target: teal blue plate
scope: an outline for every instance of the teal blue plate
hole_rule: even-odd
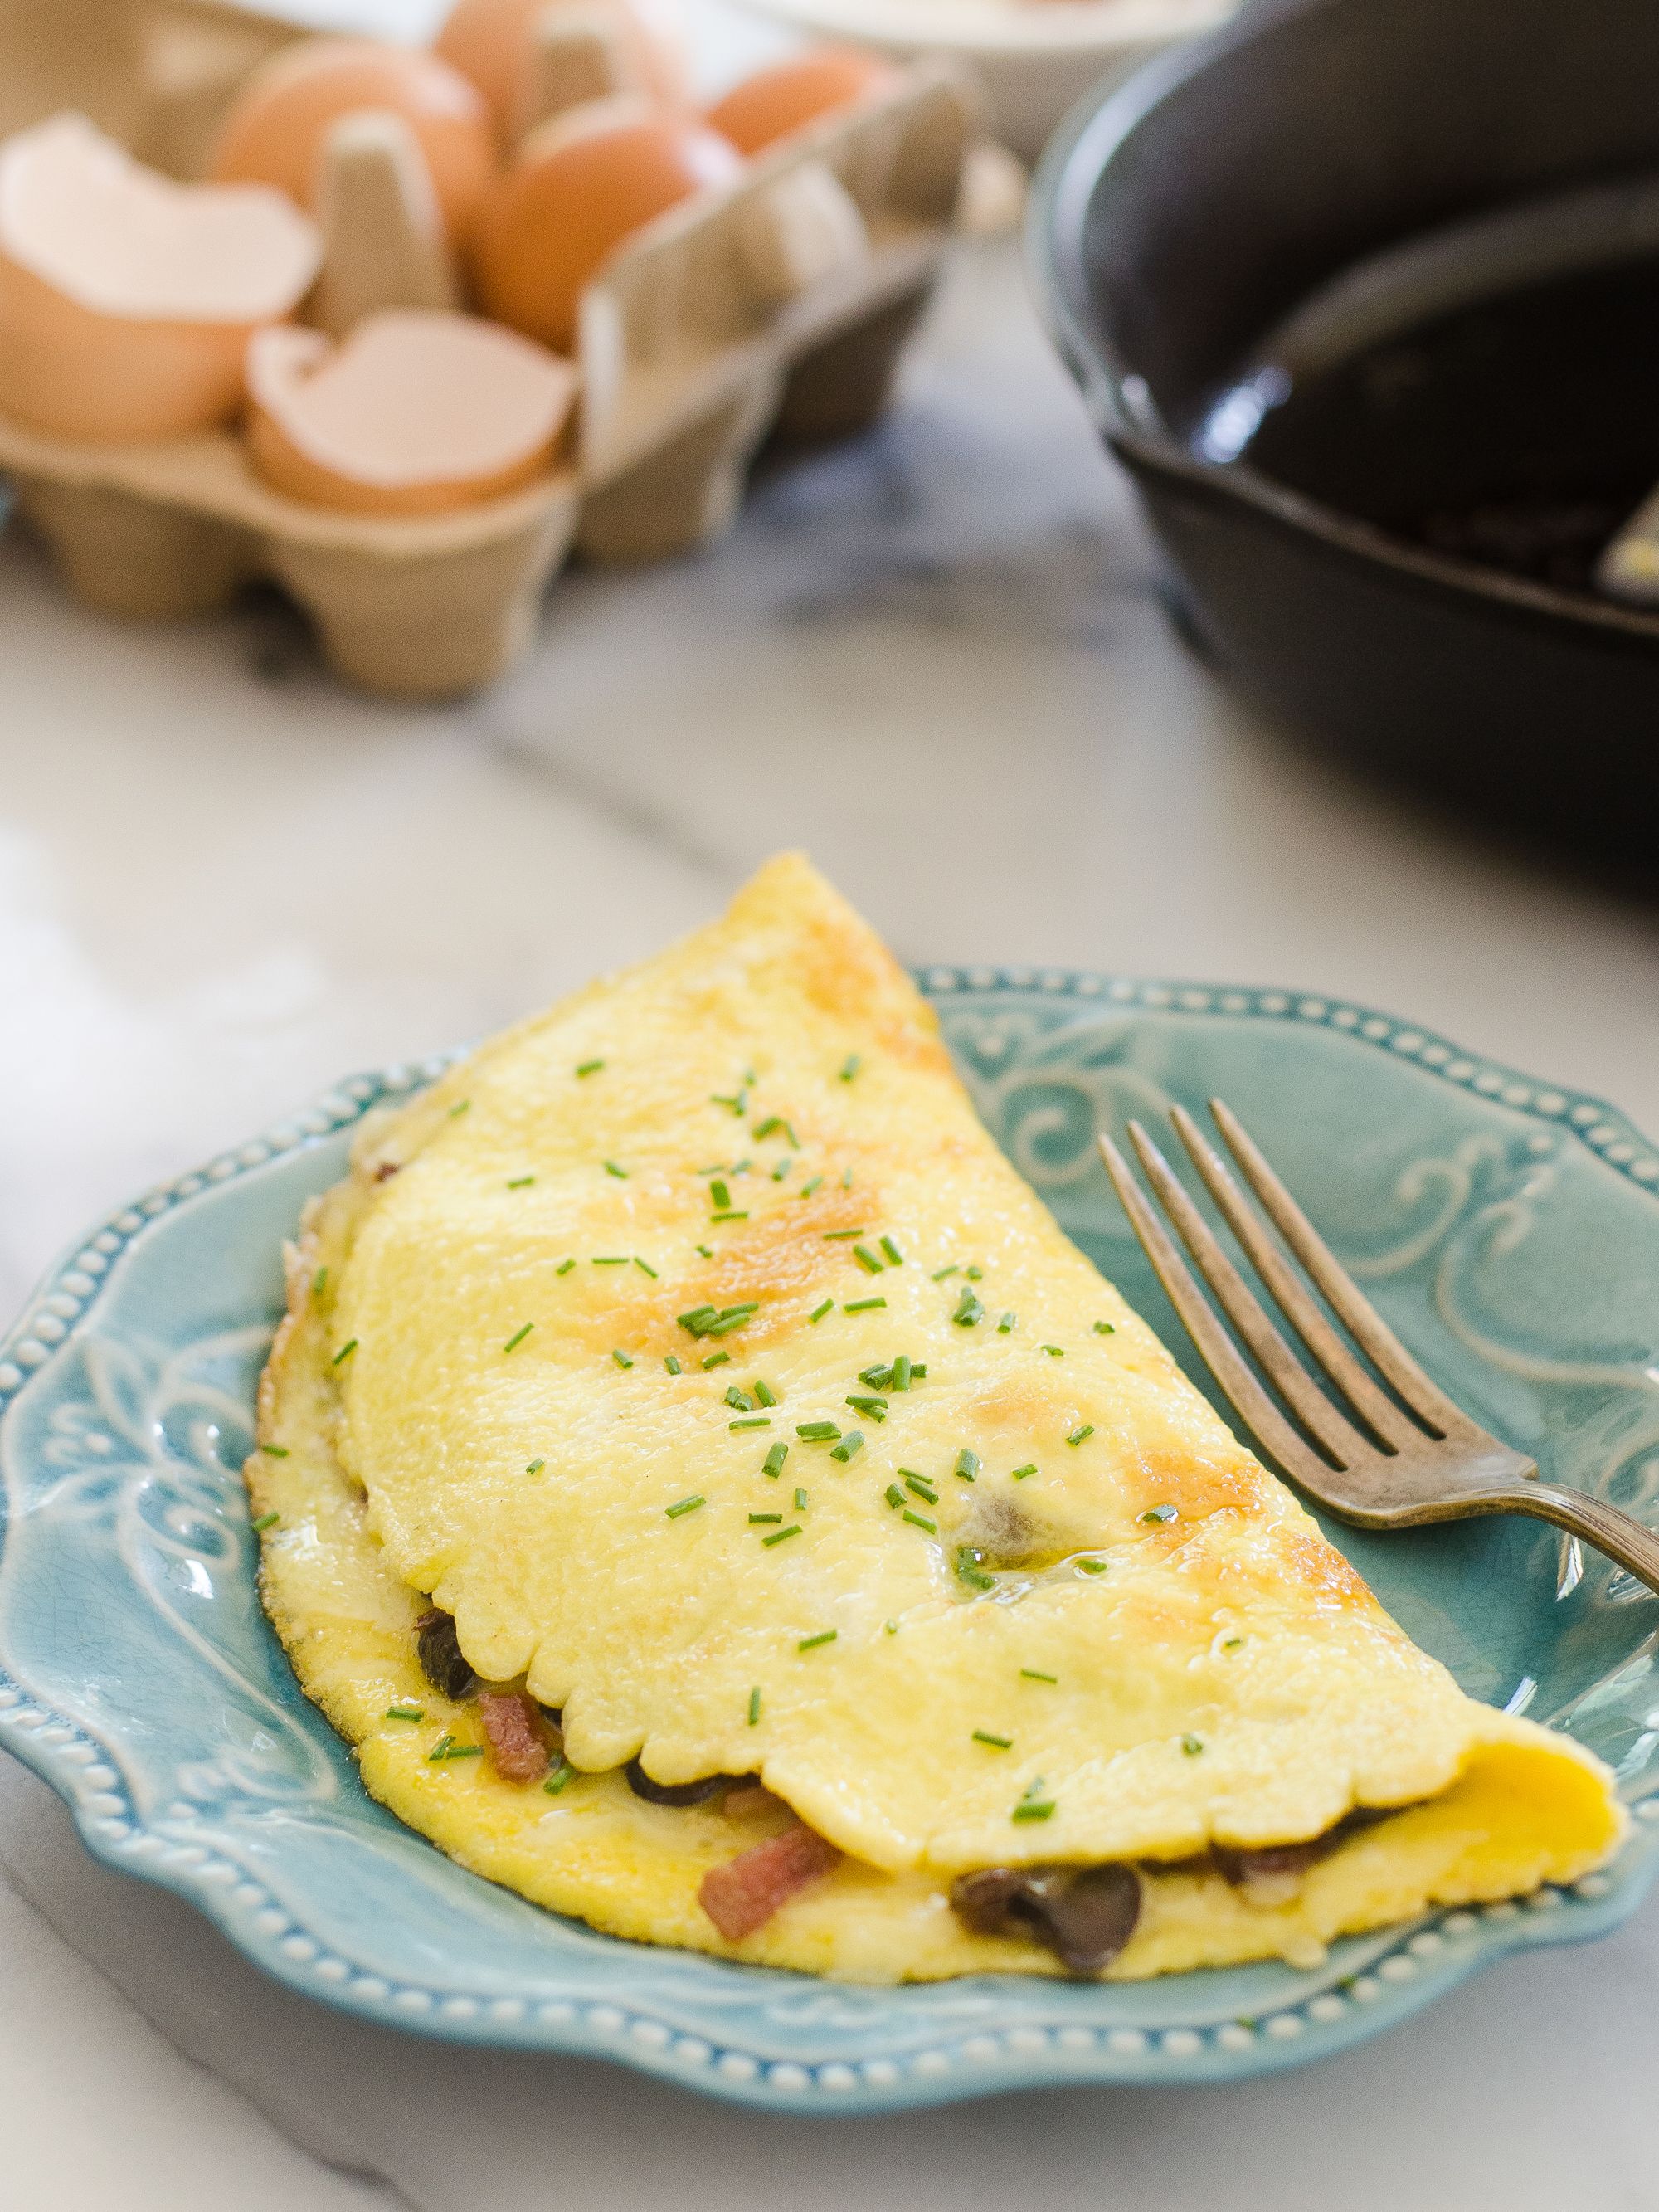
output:
[[[1637,1819],[1618,1863],[1575,1887],[1341,1942],[1317,1970],[1266,1966],[1123,1985],[991,1978],[919,1988],[861,1989],[623,1943],[561,1920],[462,1871],[368,1800],[343,1745],[300,1692],[258,1605],[240,1463],[250,1444],[254,1385],[280,1305],[280,1246],[306,1199],[340,1175],[353,1123],[437,1073],[438,1061],[349,1081],[283,1127],[138,1200],[72,1248],[0,1352],[0,1738],[62,1794],[97,1857],[184,1894],[264,1969],[337,2007],[440,2037],[610,2057],[702,2091],[775,2109],[867,2112],[1042,2083],[1230,2080],[1337,2051],[1401,2020],[1474,1969],[1518,1948],[1599,1935],[1632,1912],[1659,1859],[1659,1742],[1655,1678],[1659,1602],[1598,1556],[1534,1522],[1486,1521],[1385,1538],[1330,1529],[1402,1624],[1478,1697],[1562,1728],[1613,1764]],[[1314,997],[1014,971],[933,969],[921,978],[988,1125],[1073,1236],[1194,1364],[1096,1164],[1094,1129],[1226,1095],[1399,1333],[1479,1420],[1540,1460],[1545,1472],[1654,1519],[1659,1484],[1659,1154],[1602,1103],[1492,1066],[1408,1024]]]

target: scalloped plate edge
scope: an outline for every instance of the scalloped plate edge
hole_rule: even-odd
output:
[[[808,2063],[711,2041],[652,2008],[575,1996],[493,1999],[389,1981],[328,1952],[228,1856],[147,1831],[129,1799],[111,1795],[106,1747],[0,1668],[0,1741],[65,1802],[84,1847],[100,1863],[167,1889],[204,1913],[241,1954],[276,1980],[337,2009],[438,2039],[609,2058],[680,2086],[758,2107],[817,2114],[895,2111],[1024,2087],[1236,2081],[1338,2052],[1405,2021],[1472,1972],[1522,1950],[1595,1938],[1620,1925],[1642,1902],[1659,1870],[1659,1791],[1634,1805],[1638,1828],[1615,1864],[1565,1891],[1546,1887],[1529,1899],[1440,1915],[1413,1928],[1338,1987],[1278,2007],[1261,2018],[1146,2029],[1037,2026],[936,2039],[925,2049],[868,2061]],[[927,967],[917,979],[930,998],[997,990],[1073,1000],[1107,1012],[1259,1020],[1334,1029],[1462,1089],[1558,1127],[1645,1194],[1659,1199],[1659,1152],[1617,1110],[1594,1095],[1540,1082],[1416,1025],[1328,994],[1170,981],[1135,981],[1055,968]],[[466,1047],[345,1079],[263,1135],[146,1193],[65,1248],[0,1345],[0,1426],[21,1391],[73,1340],[74,1324],[94,1309],[112,1261],[153,1222],[181,1204],[359,1121],[372,1107],[434,1080]],[[0,1493],[0,1558],[8,1516]],[[769,1982],[797,1978],[744,1968]]]

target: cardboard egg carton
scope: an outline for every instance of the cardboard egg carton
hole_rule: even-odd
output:
[[[979,119],[974,93],[953,64],[922,61],[902,71],[889,89],[762,155],[732,185],[682,204],[623,243],[583,296],[577,348],[582,397],[560,465],[533,485],[483,504],[418,519],[351,515],[293,501],[264,483],[234,430],[129,446],[64,440],[0,417],[0,464],[13,477],[19,509],[48,545],[70,591],[90,607],[126,617],[179,618],[213,610],[257,576],[275,580],[309,613],[333,669],[368,691],[413,700],[465,693],[501,674],[530,642],[546,586],[574,548],[592,560],[635,562],[674,555],[720,532],[736,512],[750,460],[769,434],[805,442],[850,434],[882,410],[903,346],[936,283]],[[296,33],[294,26],[199,0],[104,15],[108,52],[135,77],[87,85],[100,46],[75,19],[79,0],[13,0],[0,36],[0,76],[28,91],[7,101],[9,129],[64,105],[80,105],[170,174],[198,174],[222,113],[248,69]],[[458,276],[433,231],[413,143],[393,117],[361,117],[340,125],[330,143],[321,213],[325,264],[306,317],[337,333],[376,307],[454,303]],[[569,9],[542,39],[528,124],[617,88],[617,60],[598,21]],[[32,27],[32,70],[7,71],[7,52]]]

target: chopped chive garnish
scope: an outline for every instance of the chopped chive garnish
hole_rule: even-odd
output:
[[[631,1369],[635,1363],[634,1358],[623,1350],[613,1348],[611,1354],[614,1362],[622,1369]]]
[[[682,1364],[676,1355],[669,1354],[665,1357],[665,1367],[667,1373],[672,1376],[678,1376],[684,1372]]]
[[[562,1759],[558,1766],[544,1784],[544,1793],[553,1796],[561,1794],[574,1777],[575,1771],[567,1761]]]
[[[851,1241],[863,1237],[866,1232],[860,1229],[846,1229],[830,1232],[824,1232],[823,1241]]]
[[[930,1504],[937,1504],[939,1493],[927,1479],[916,1474],[901,1471],[907,1488]]]
[[[1105,1574],[1109,1570],[1109,1563],[1093,1559],[1079,1559],[1075,1562],[1079,1571],[1094,1575]]]
[[[775,1407],[778,1401],[775,1395],[769,1384],[763,1379],[757,1379],[752,1387],[754,1397],[761,1406],[768,1407]]]
[[[1017,1325],[1017,1316],[1012,1310],[1003,1312],[997,1324],[998,1333],[1011,1334]]]
[[[781,1131],[791,1146],[799,1148],[799,1141],[789,1122],[781,1116],[774,1115],[768,1117],[752,1130],[752,1134],[757,1141],[762,1141],[773,1133]]]
[[[710,1219],[714,1223],[747,1219],[750,1216],[748,1210],[726,1209],[712,1214]]]
[[[797,1436],[804,1441],[832,1441],[839,1437],[842,1432],[836,1424],[829,1420],[817,1420],[808,1423],[797,1425]]]
[[[1137,1517],[1141,1523],[1165,1523],[1174,1521],[1177,1516],[1177,1510],[1172,1504],[1164,1503],[1141,1512]]]
[[[902,1354],[894,1358],[890,1371],[890,1389],[896,1393],[908,1391],[911,1385],[913,1371],[912,1362],[908,1356]]]
[[[753,1727],[758,1723],[762,1709],[762,1690],[758,1686],[751,1689],[748,1703],[748,1725]]]
[[[793,1494],[794,1510],[802,1511],[806,1510],[808,1504],[808,1492],[803,1487],[797,1487]]]
[[[258,1516],[252,1521],[250,1525],[255,1532],[261,1533],[276,1524],[282,1517],[279,1511],[272,1510]]]
[[[728,1185],[722,1180],[716,1179],[710,1185],[711,1206],[715,1209],[726,1208],[730,1204],[730,1193]]]
[[[1058,1678],[1054,1674],[1040,1670],[1026,1668],[1019,1670],[1021,1677],[1052,1685],[1057,1684]]]
[[[969,1280],[976,1282],[983,1279],[983,1268],[976,1265],[969,1265],[964,1271]]]
[[[867,1273],[878,1274],[884,1271],[884,1262],[866,1244],[860,1243],[854,1246],[854,1256]]]
[[[860,1371],[860,1379],[868,1384],[872,1389],[879,1392],[886,1389],[891,1383],[893,1370],[890,1365],[873,1364]]]
[[[1104,1335],[1115,1333],[1115,1325],[1109,1322],[1097,1321],[1092,1325],[1094,1333]]]
[[[839,1079],[846,1083],[850,1083],[855,1076],[861,1064],[860,1054],[849,1054],[839,1072]]]
[[[983,1318],[984,1311],[983,1306],[971,1288],[964,1286],[956,1308],[951,1316],[953,1322],[961,1327],[972,1327]]]
[[[707,1502],[702,1494],[693,1494],[665,1509],[666,1518],[676,1519],[701,1508]]]
[[[911,1367],[911,1376],[914,1382],[924,1380],[928,1373],[926,1363],[913,1362]]]
[[[702,1370],[706,1371],[724,1364],[730,1364],[731,1353],[720,1350],[700,1362]]]
[[[896,1620],[890,1619],[884,1623],[884,1633],[893,1635],[898,1633],[898,1624]]]
[[[284,1459],[290,1455],[289,1449],[270,1444],[265,1444],[259,1447],[260,1450],[269,1455]]]
[[[721,1336],[745,1325],[758,1308],[753,1302],[726,1309],[714,1321],[705,1325],[701,1333],[707,1336]]]
[[[881,1249],[890,1265],[896,1267],[903,1264],[903,1255],[890,1236],[884,1235],[880,1240]]]
[[[445,1755],[447,1761],[454,1761],[483,1756],[483,1747],[476,1745],[471,1746],[458,1746],[451,1747]]]
[[[508,1189],[521,1188],[533,1184],[536,1179],[534,1176],[531,1175],[507,1180],[506,1186]]]
[[[801,1188],[798,1195],[802,1200],[809,1199],[822,1184],[823,1178],[821,1174],[811,1177]]]
[[[802,1532],[800,1524],[797,1523],[779,1529],[763,1538],[762,1541],[764,1547],[771,1547]]]
[[[1182,1740],[1182,1749],[1184,1755],[1190,1757],[1200,1754],[1205,1747],[1202,1740],[1195,1735],[1188,1733],[1183,1735]]]
[[[848,1315],[874,1310],[885,1309],[887,1302],[884,1297],[875,1297],[844,1304],[842,1310]]]
[[[1013,1808],[1011,1817],[1015,1823],[1044,1820],[1051,1817],[1056,1808],[1054,1801],[1023,1800]]]
[[[833,1627],[815,1633],[799,1641],[797,1651],[805,1652],[829,1644],[837,1639],[838,1631]]]
[[[639,1255],[635,1255],[633,1259],[633,1264],[642,1271],[652,1279],[659,1279],[658,1272]]]
[[[1064,1356],[1063,1348],[1051,1344],[1045,1344],[1040,1347],[1043,1352],[1049,1356],[1058,1358]]]
[[[712,1249],[700,1243],[695,1248],[699,1255],[706,1259],[710,1259],[714,1256]]]
[[[1067,1444],[1074,1447],[1079,1445],[1094,1432],[1094,1425],[1085,1423],[1068,1435],[1066,1440]]]
[[[725,1394],[725,1402],[737,1411],[745,1413],[753,1411],[753,1401],[738,1384],[734,1383],[728,1387]]]
[[[1038,1472],[1036,1463],[1027,1463],[1020,1468],[1012,1471],[1011,1480],[1020,1480],[1034,1475]]]
[[[981,1564],[983,1555],[978,1548],[969,1545],[957,1546],[956,1559],[956,1571],[959,1579],[970,1587],[983,1591],[995,1588],[994,1577],[984,1572]]]
[[[602,1255],[593,1257],[592,1263],[598,1266],[625,1266],[629,1264],[629,1255]]]
[[[820,1321],[833,1310],[835,1301],[827,1297],[808,1317],[813,1324]]]
[[[446,1731],[440,1738],[428,1755],[428,1763],[435,1763],[445,1759],[454,1740],[452,1733]]]
[[[718,1310],[710,1304],[706,1304],[681,1314],[677,1317],[678,1325],[694,1335],[702,1334],[708,1323],[718,1319]]]
[[[888,1409],[886,1401],[879,1396],[851,1394],[844,1401],[853,1407],[878,1425],[885,1420]]]
[[[780,1440],[770,1446],[763,1466],[763,1474],[775,1479],[780,1474],[786,1462],[789,1448],[786,1442]]]
[[[935,1282],[941,1281],[959,1272],[959,1263],[952,1263],[932,1273],[930,1279]]]
[[[424,1707],[414,1705],[394,1705],[386,1708],[383,1716],[384,1719],[401,1722],[416,1723],[424,1718]]]
[[[526,1475],[533,1476],[540,1474],[545,1467],[545,1457],[538,1457],[527,1464],[526,1469]]]
[[[750,1512],[747,1517],[749,1525],[769,1524],[777,1525],[782,1522],[783,1517],[781,1512],[760,1513]]]
[[[574,1257],[568,1257],[556,1270],[556,1274],[562,1277],[574,1268],[577,1263]]]
[[[981,1470],[982,1463],[979,1456],[968,1448],[963,1448],[958,1454],[952,1473],[960,1479],[972,1482]]]
[[[786,1178],[793,1165],[793,1161],[786,1155],[778,1161],[771,1171],[771,1179],[780,1182]]]
[[[971,1740],[992,1747],[1006,1750],[1012,1748],[1012,1740],[986,1731],[977,1729],[972,1732]]]
[[[448,1118],[456,1118],[468,1111],[471,1103],[469,1098],[459,1102],[449,1109]]]
[[[1243,1639],[1240,1635],[1233,1634],[1222,1639],[1221,1648],[1224,1650],[1235,1650],[1242,1644]]]
[[[732,1431],[753,1430],[771,1425],[770,1416],[763,1414],[746,1417],[728,1423],[728,1431]]]
[[[896,1510],[904,1509],[907,1503],[905,1495],[896,1482],[888,1486],[884,1494],[887,1503]]]
[[[930,1534],[937,1534],[937,1525],[935,1522],[906,1507],[902,1516],[905,1522],[921,1528]]]
[[[320,1296],[326,1282],[329,1270],[325,1265],[318,1268],[313,1279],[312,1291],[313,1296]]]
[[[334,1356],[331,1364],[337,1367],[358,1348],[358,1340],[354,1337],[346,1343]]]
[[[629,1179],[629,1171],[612,1160],[605,1159],[603,1164],[605,1173],[617,1179]]]
[[[740,1119],[747,1110],[747,1091],[740,1091],[735,1094],[710,1094],[710,1102],[719,1103],[726,1107]]]
[[[574,1071],[577,1078],[584,1078],[603,1068],[606,1062],[602,1059],[593,1059],[578,1065]]]
[[[535,1325],[533,1322],[528,1322],[521,1326],[518,1331],[504,1344],[503,1352],[510,1354],[532,1332]]]
[[[845,1189],[852,1189],[854,1179],[853,1171],[850,1167],[845,1170],[842,1178],[842,1187]]]
[[[830,1455],[831,1458],[845,1465],[863,1448],[863,1439],[860,1432],[855,1430],[848,1432],[832,1449]]]

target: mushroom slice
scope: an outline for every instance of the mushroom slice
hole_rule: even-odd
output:
[[[1049,1948],[1073,1975],[1090,1976],[1102,1972],[1126,1946],[1137,1923],[1141,1906],[1141,1885],[1133,1868],[1118,1862],[1093,1866],[1040,1865],[981,1869],[959,1877],[951,1887],[951,1902],[958,1917],[975,1932],[992,1936],[1024,1935]]]

